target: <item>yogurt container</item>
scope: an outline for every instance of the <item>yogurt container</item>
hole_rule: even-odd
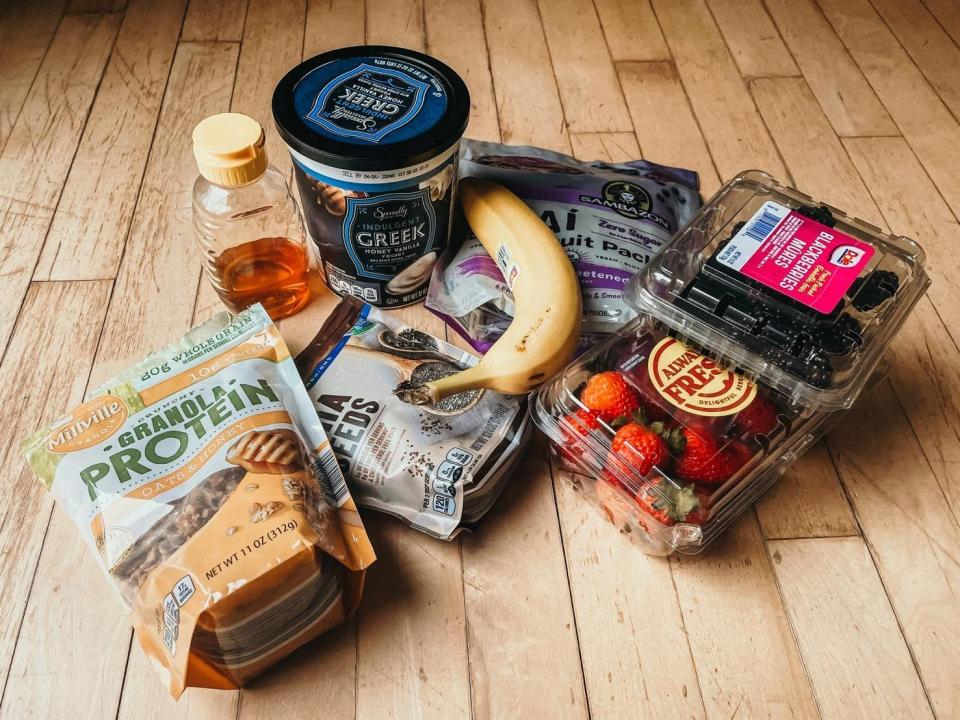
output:
[[[410,50],[380,46],[360,46],[339,49],[313,57],[291,70],[276,86],[272,103],[275,123],[292,156],[308,232],[318,248],[326,284],[340,296],[353,295],[377,307],[400,307],[424,298],[434,264],[446,247],[455,195],[456,168],[460,141],[467,124],[470,102],[467,86],[451,68],[436,59]]]

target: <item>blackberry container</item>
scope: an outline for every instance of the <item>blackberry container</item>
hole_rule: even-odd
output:
[[[445,64],[420,52],[384,46],[360,46],[339,49],[313,57],[291,70],[276,86],[272,104],[277,129],[290,151],[309,235],[317,246],[326,284],[340,296],[352,295],[378,307],[397,307],[417,302],[426,295],[432,267],[447,245],[456,188],[456,168],[459,146],[469,116],[469,93],[462,79]]]
[[[862,390],[881,381],[887,372],[882,354],[929,283],[922,250],[910,239],[893,236],[775,181],[767,174],[750,170],[727,183],[628,286],[628,298],[641,315],[578,359],[531,397],[531,413],[579,491],[649,554],[698,553],[751,504],[853,403]]]
[[[631,280],[628,294],[634,306],[657,317],[679,337],[724,359],[751,379],[761,381],[802,405],[826,410],[848,408],[853,403],[900,326],[929,285],[924,252],[913,240],[884,233],[879,228],[779,183],[767,174],[753,169],[728,181],[650,264]]]

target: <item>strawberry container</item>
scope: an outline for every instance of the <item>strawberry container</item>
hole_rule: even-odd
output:
[[[797,403],[824,410],[845,409],[853,403],[899,327],[929,285],[923,251],[914,241],[882,232],[874,226],[779,183],[763,172],[748,171],[727,182],[652,262],[631,280],[628,295],[633,305],[662,321],[675,335],[738,368],[747,378],[762,382]]]
[[[747,508],[851,405],[864,387],[884,377],[883,351],[929,283],[921,249],[911,240],[890,235],[774,181],[764,173],[751,170],[727,183],[646,269],[630,280],[629,296],[640,316],[583,355],[534,393],[530,413],[585,496],[651,554],[698,553]]]

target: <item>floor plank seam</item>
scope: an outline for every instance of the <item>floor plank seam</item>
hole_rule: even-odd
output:
[[[588,719],[592,718],[592,710],[586,678],[587,673],[584,667],[583,656],[580,639],[580,632],[574,595],[572,590],[568,556],[563,531],[563,525],[557,497],[556,486],[557,479],[553,467],[553,460],[548,451],[544,458],[551,485],[551,489],[556,517],[558,538],[563,560],[563,565],[572,617],[580,667],[581,682]]]
[[[796,629],[787,603],[784,595],[780,580],[774,568],[768,543],[764,542],[764,554],[769,572],[778,595],[785,619],[795,646],[796,653],[804,672],[809,690],[819,717],[823,719],[823,712],[819,698],[799,640],[799,634]],[[754,506],[750,511],[762,535],[759,519]]]

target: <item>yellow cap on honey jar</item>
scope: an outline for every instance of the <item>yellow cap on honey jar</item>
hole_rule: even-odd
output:
[[[260,124],[254,119],[239,113],[221,113],[206,118],[196,125],[192,133],[194,155],[201,175],[209,181],[219,185],[230,186],[244,185],[255,180],[263,174],[267,167],[264,132]]]

